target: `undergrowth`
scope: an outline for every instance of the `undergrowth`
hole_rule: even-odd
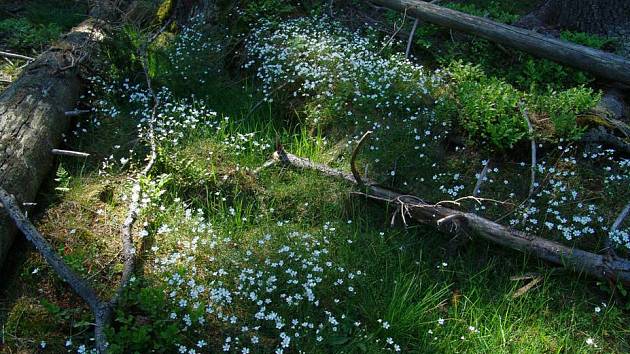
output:
[[[264,11],[301,14],[309,9],[285,2],[247,2],[220,15],[237,22],[195,19],[178,34],[165,34],[150,47],[149,70],[161,101],[156,124],[159,157],[155,167],[142,183],[141,209],[135,235],[143,266],[126,292],[108,331],[112,353],[155,352],[321,353],[442,352],[628,352],[627,300],[609,287],[522,255],[476,240],[450,253],[449,238],[433,229],[404,223],[394,211],[351,194],[351,185],[315,173],[276,165],[254,174],[279,144],[292,153],[347,170],[350,152],[365,130],[375,131],[359,157],[362,172],[388,186],[438,202],[471,194],[482,167],[491,164],[480,195],[502,202],[458,205],[525,231],[595,250],[628,194],[629,162],[603,147],[582,148],[576,141],[583,129],[576,118],[597,104],[598,94],[583,86],[529,91],[485,72],[481,67],[457,62],[436,71],[404,59],[396,48],[377,36],[349,30],[337,22],[321,16],[322,8],[312,7],[318,16],[260,23],[247,38],[242,56],[245,71],[234,74],[225,37],[243,29],[236,15]],[[151,97],[143,82],[136,52],[149,35],[126,26],[107,44],[82,104],[93,108],[93,116],[79,120],[67,143],[69,148],[92,153],[97,158],[81,161],[65,157],[57,169],[57,179],[47,196],[51,204],[37,224],[66,261],[105,294],[111,292],[122,269],[117,236],[127,208],[131,176],[144,165]],[[88,353],[93,346],[89,312],[35,252],[20,264],[6,291],[7,309],[2,316],[9,350]],[[539,143],[535,194],[528,196],[529,156],[528,143],[533,136]],[[627,227],[613,236],[619,253],[629,246]],[[540,285],[520,295],[526,277],[540,278]],[[531,137],[523,115],[527,111],[535,127]]]

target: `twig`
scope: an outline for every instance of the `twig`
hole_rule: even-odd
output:
[[[524,286],[520,288],[512,295],[512,299],[515,299],[523,295],[527,292],[533,288],[539,283],[542,281],[542,277],[538,276],[537,276]]]
[[[357,144],[357,145],[353,151],[351,157],[350,165],[352,174],[356,182],[359,186],[363,186],[363,182],[359,173],[356,167],[356,158],[363,144],[368,136],[372,134],[372,131],[367,131],[360,139]]]
[[[7,58],[24,59],[22,60],[33,61],[34,59],[34,58],[27,56],[24,55],[11,53],[3,51],[0,51],[0,56],[2,56]]]
[[[481,186],[486,176],[489,169],[490,163],[490,159],[488,159],[478,178],[472,194],[473,197],[477,197],[480,191]]]
[[[409,56],[411,48],[413,41],[413,37],[416,31],[417,27],[419,23],[419,19],[417,17],[414,21],[412,29],[409,35],[407,45],[405,54],[406,58],[409,58]]]
[[[89,306],[97,319],[106,305],[100,300],[93,288],[89,285],[85,279],[75,273],[54,250],[51,246],[21,211],[14,197],[5,190],[0,187],[0,201],[9,216],[24,235],[35,247],[53,269]]]
[[[76,157],[83,157],[85,158],[90,156],[90,154],[88,153],[73,151],[69,150],[53,149],[52,148],[51,153],[54,155],[58,155]]]
[[[121,229],[121,233],[123,260],[123,270],[119,284],[114,294],[104,308],[102,316],[98,316],[95,327],[95,335],[96,345],[98,353],[106,353],[108,344],[105,328],[111,319],[113,309],[117,306],[125,290],[129,284],[133,276],[135,270],[137,259],[137,253],[134,244],[132,230],[137,219],[140,206],[141,182],[142,178],[147,176],[150,171],[153,167],[157,158],[157,146],[154,129],[155,123],[157,116],[157,110],[160,104],[159,97],[154,93],[150,76],[148,72],[148,62],[146,50],[149,43],[148,41],[140,50],[140,55],[142,59],[143,72],[146,80],[147,88],[154,102],[148,122],[148,138],[150,146],[150,152],[145,166],[139,173],[132,186],[132,193],[127,215]],[[152,37],[157,39],[157,35]]]
[[[278,163],[278,161],[273,159],[271,159],[267,161],[262,165],[255,169],[252,173],[255,175],[259,174],[261,171],[269,167]]]
[[[527,123],[531,142],[531,175],[530,186],[528,194],[528,198],[532,196],[534,192],[535,187],[537,159],[536,142],[534,136],[534,131],[528,115],[527,109],[523,103],[521,102],[520,106],[523,116]]]
[[[500,204],[512,204],[508,202],[504,202],[492,199],[476,197],[477,196],[465,196],[454,200],[448,200],[440,201],[434,204],[435,206],[439,206],[446,203],[461,206],[460,202],[464,200],[472,200],[476,202],[481,205],[483,200],[484,201],[488,201]]]
[[[76,109],[72,111],[66,111],[65,114],[66,117],[73,117],[85,114],[88,114],[92,112],[91,110],[76,110]]]

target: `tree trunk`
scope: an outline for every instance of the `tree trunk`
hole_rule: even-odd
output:
[[[53,164],[52,149],[59,147],[63,133],[69,129],[69,119],[63,113],[74,108],[81,92],[78,64],[89,56],[95,44],[104,37],[99,28],[101,24],[100,20],[89,19],[74,28],[49,49],[43,53],[26,68],[21,76],[0,95],[0,186],[16,196],[17,200],[22,203],[34,201],[40,185],[48,175]],[[0,268],[12,243],[16,230],[4,211],[0,208]]]
[[[538,56],[555,61],[583,70],[590,72],[600,77],[614,81],[630,84],[630,61],[620,56],[557,39],[551,38],[535,32],[502,23],[498,23],[486,18],[474,16],[418,0],[373,0],[374,2],[405,13],[409,16],[415,17],[425,21],[464,32]]]
[[[607,34],[630,28],[630,1],[626,0],[549,0],[547,5],[550,9],[547,20],[549,24],[554,24],[564,29],[599,34]]]

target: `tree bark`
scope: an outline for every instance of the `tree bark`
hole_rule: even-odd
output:
[[[607,34],[616,32],[620,29],[628,29],[630,26],[630,2],[626,0],[548,0],[549,10],[546,22],[556,25],[564,29],[599,34]]]
[[[398,11],[406,11],[407,15],[432,23],[475,35],[534,55],[562,63],[594,74],[605,79],[630,85],[630,61],[620,56],[557,39],[551,38],[529,30],[495,22],[486,18],[474,16],[418,0],[374,0],[374,2]]]
[[[24,70],[23,74],[0,95],[0,186],[15,196],[20,203],[33,201],[43,180],[47,177],[53,164],[52,149],[59,147],[63,133],[68,130],[70,121],[64,113],[74,108],[81,91],[78,65],[89,56],[95,44],[101,40],[104,36],[100,29],[102,23],[94,18],[83,22],[73,29],[50,48],[39,56]],[[15,228],[4,211],[0,210],[0,268],[14,239]]]

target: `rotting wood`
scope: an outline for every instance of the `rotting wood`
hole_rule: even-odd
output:
[[[528,30],[493,21],[486,18],[474,16],[419,0],[372,0],[370,1],[398,11],[404,12],[411,17],[470,34],[541,57],[562,63],[566,65],[590,72],[605,79],[630,85],[630,61],[623,57],[613,54],[550,37]]]
[[[471,235],[476,235],[489,242],[514,250],[530,254],[542,260],[559,265],[578,273],[583,273],[601,279],[619,281],[625,284],[630,284],[630,260],[625,259],[614,256],[601,255],[571,247],[519,231],[511,229],[477,215],[448,208],[428,202],[416,196],[402,194],[380,186],[374,182],[363,178],[366,193],[360,193],[368,198],[392,204],[400,211],[403,217],[408,217],[419,223],[433,226],[448,234],[455,234],[465,232]],[[315,170],[332,177],[343,179],[357,185],[354,175],[291,154],[279,149],[272,156],[283,163],[299,168]]]
[[[41,54],[24,69],[21,75],[0,94],[0,186],[15,196],[20,203],[33,202],[41,184],[46,179],[53,164],[52,149],[61,144],[62,136],[70,127],[70,121],[63,114],[74,107],[80,96],[81,88],[78,64],[92,53],[97,45],[105,36],[102,30],[104,23],[97,18],[90,18],[74,28],[49,49]],[[0,213],[0,268],[13,241],[16,230],[5,213]]]

